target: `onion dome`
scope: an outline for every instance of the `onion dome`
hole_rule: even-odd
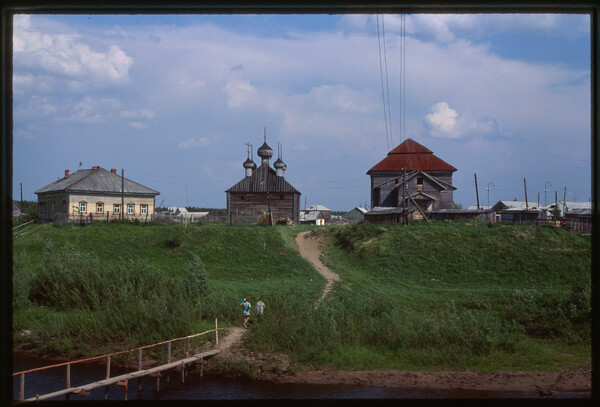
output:
[[[243,163],[243,167],[247,169],[256,169],[257,167],[256,163],[252,160],[249,158]]]
[[[281,177],[284,175],[286,168],[287,170],[287,165],[280,159],[282,158],[278,158],[273,165],[275,167],[277,176]]]
[[[279,158],[274,162],[273,167],[276,169],[286,169],[287,167],[287,165],[280,159],[282,158]]]
[[[273,156],[273,152],[272,148],[267,145],[266,140],[263,145],[258,149],[257,154],[257,155],[263,159],[269,159]]]

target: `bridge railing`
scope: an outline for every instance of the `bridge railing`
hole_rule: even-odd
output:
[[[19,401],[24,400],[25,386],[25,375],[31,373],[66,366],[66,389],[71,388],[71,366],[75,364],[87,362],[102,359],[106,359],[106,379],[110,379],[111,359],[112,356],[125,354],[138,351],[138,371],[142,371],[143,350],[167,344],[167,356],[166,354],[167,363],[171,363],[172,353],[172,343],[182,341],[186,341],[185,348],[185,358],[189,357],[191,350],[191,339],[214,332],[215,334],[216,346],[219,343],[218,330],[224,328],[218,328],[218,320],[215,318],[215,328],[207,331],[190,335],[184,337],[176,338],[156,343],[135,348],[103,355],[66,362],[30,369],[12,373],[12,377],[20,376],[20,390],[18,396]],[[105,391],[105,398],[106,400],[108,388]],[[138,386],[141,388],[141,378]],[[70,397],[67,394],[67,399]]]

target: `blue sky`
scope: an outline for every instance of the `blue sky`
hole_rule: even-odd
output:
[[[370,201],[369,178],[365,173],[406,137],[418,141],[454,167],[455,202],[468,206],[476,203],[473,173],[477,173],[481,204],[487,204],[487,185],[491,203],[501,199],[524,199],[523,177],[527,179],[528,200],[544,202],[544,187],[549,180],[547,200],[553,200],[556,190],[561,200],[566,186],[568,200],[587,201],[591,193],[590,108],[590,47],[589,16],[536,14],[440,15],[415,14],[405,17],[405,131],[400,133],[400,15],[384,16],[393,145],[388,144],[382,99],[376,15],[19,15],[14,18],[14,66],[13,195],[18,198],[21,182],[25,199],[35,199],[34,191],[79,168],[124,168],[125,176],[161,192],[156,204],[225,208],[225,190],[243,178],[247,141],[254,145],[254,152],[262,143],[265,126],[269,145],[276,151],[281,142],[287,180],[302,193],[302,204],[322,204],[334,210],[347,210]]]

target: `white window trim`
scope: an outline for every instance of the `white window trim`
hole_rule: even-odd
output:
[[[134,215],[135,213],[135,204],[128,204],[127,207],[127,214],[130,215]]]
[[[142,215],[147,215],[148,211],[148,205],[140,205],[140,210]]]
[[[80,202],[79,205],[79,209],[80,213],[87,213],[87,203],[85,202]]]
[[[114,204],[113,207],[113,212],[115,215],[119,215],[120,213],[120,204]]]
[[[104,204],[102,202],[98,202],[97,204],[96,202],[96,212],[97,214],[101,214],[104,213]]]

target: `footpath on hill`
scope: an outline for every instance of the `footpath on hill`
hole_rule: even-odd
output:
[[[278,374],[266,372],[259,374],[259,379],[268,380],[278,383],[315,384],[338,384],[405,389],[409,391],[457,391],[457,397],[464,397],[472,392],[494,392],[510,394],[526,394],[543,397],[558,397],[565,393],[588,398],[591,394],[591,370],[582,368],[576,368],[558,372],[505,371],[490,372],[456,371],[428,372],[393,370],[353,371],[344,370],[310,371],[303,371],[292,374],[286,373]],[[301,232],[295,238],[301,256],[310,262],[327,281],[320,299],[314,305],[318,306],[326,297],[335,283],[341,281],[340,277],[321,262],[320,257],[319,239],[308,237],[309,232]],[[219,345],[223,357],[235,360],[243,359],[248,363],[262,363],[275,357],[284,371],[289,361],[284,355],[268,356],[251,353],[243,355],[241,342],[246,331],[242,327],[228,328],[228,334]]]
[[[323,276],[326,280],[326,284],[322,294],[316,305],[318,305],[325,298],[332,288],[335,282],[341,281],[340,277],[323,264],[320,259],[321,252],[319,248],[319,240],[308,236],[309,232],[302,232],[297,235],[295,239],[301,256],[312,264],[322,277]]]

